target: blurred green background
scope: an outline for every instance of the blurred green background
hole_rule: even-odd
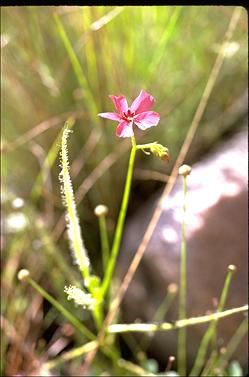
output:
[[[3,365],[6,375],[26,369],[30,357],[35,359],[47,350],[52,336],[61,322],[52,308],[48,307],[31,289],[17,283],[16,274],[20,268],[28,268],[36,279],[65,305],[87,319],[88,315],[69,305],[63,292],[64,284],[79,278],[70,254],[64,229],[63,214],[58,176],[60,135],[65,120],[71,115],[76,120],[69,141],[69,158],[71,162],[71,172],[84,239],[96,271],[100,274],[98,224],[93,212],[96,205],[103,203],[109,207],[108,229],[112,237],[122,195],[130,146],[130,139],[118,139],[115,135],[115,123],[98,117],[96,113],[115,110],[108,94],[125,95],[130,104],[143,88],[157,99],[153,110],[160,112],[161,120],[158,126],[142,134],[136,129],[136,137],[143,143],[157,141],[169,148],[171,159],[169,164],[141,153],[137,155],[129,215],[145,202],[149,195],[164,184],[153,179],[142,180],[143,169],[169,174],[182,144],[199,102],[234,10],[232,6],[48,6],[18,6],[1,8],[1,42],[2,62],[1,113],[2,135],[1,142],[2,164],[2,226],[3,290],[2,311],[4,318]],[[247,116],[248,34],[247,12],[243,9],[231,42],[227,47],[225,60],[188,156],[188,164],[197,161],[222,138],[233,133]],[[24,338],[34,347],[33,354],[26,354],[21,346]],[[14,335],[18,327],[20,337]]]

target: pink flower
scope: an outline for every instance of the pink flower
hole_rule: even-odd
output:
[[[135,100],[129,108],[125,96],[115,96],[111,95],[109,96],[113,102],[118,112],[114,112],[100,113],[98,115],[104,118],[120,122],[119,123],[116,130],[116,136],[121,137],[131,137],[134,135],[133,128],[133,122],[142,130],[149,128],[158,124],[160,117],[158,113],[151,111],[149,111],[155,102],[154,97],[142,90],[139,95]]]

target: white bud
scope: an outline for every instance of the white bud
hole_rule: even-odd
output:
[[[192,168],[188,165],[185,164],[181,166],[178,171],[179,175],[182,175],[186,177],[187,176],[191,173]]]
[[[20,281],[26,281],[30,275],[30,272],[26,269],[21,269],[18,273],[18,275],[17,276]]]
[[[98,205],[94,210],[95,215],[98,217],[102,216],[106,216],[108,212],[108,207],[104,205],[100,204],[102,205]]]

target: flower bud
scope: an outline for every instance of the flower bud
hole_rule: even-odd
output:
[[[186,177],[187,176],[191,173],[192,168],[188,165],[185,164],[181,166],[178,171],[179,175],[182,175]]]
[[[232,265],[229,265],[227,270],[230,272],[236,272],[237,268],[235,265],[231,264]]]
[[[168,289],[168,293],[172,294],[176,294],[178,290],[178,285],[174,283],[170,283],[168,286],[167,291]]]
[[[26,281],[30,275],[30,272],[26,269],[21,269],[18,273],[18,275],[17,276],[20,281]]]
[[[100,204],[102,205],[98,205],[94,210],[95,215],[98,217],[102,216],[106,216],[108,212],[108,207],[104,205]]]
[[[152,144],[149,149],[150,149],[151,153],[157,157],[158,157],[163,160],[168,161],[169,161],[169,153],[168,148],[162,145],[155,142],[155,143]]]

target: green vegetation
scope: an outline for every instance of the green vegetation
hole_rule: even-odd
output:
[[[94,275],[103,277],[110,244],[113,239],[122,198],[131,144],[129,140],[116,138],[114,124],[98,117],[96,113],[115,110],[107,95],[125,94],[130,103],[143,88],[157,99],[153,109],[161,115],[160,125],[143,133],[136,128],[136,140],[140,145],[157,141],[169,148],[171,161],[167,164],[157,158],[151,158],[144,153],[137,153],[128,211],[129,216],[141,203],[141,198],[148,197],[153,190],[162,186],[162,182],[139,180],[137,168],[169,175],[177,157],[205,88],[235,7],[153,6],[59,6],[18,6],[1,8],[2,89],[1,104],[2,201],[3,219],[1,239],[3,264],[2,283],[2,374],[9,375],[35,373],[42,376],[52,367],[60,375],[78,375],[82,364],[82,356],[97,347],[96,332],[90,312],[68,300],[63,287],[81,282],[82,276],[73,263],[74,256],[70,255],[65,227],[65,209],[62,203],[59,179],[61,157],[59,153],[63,127],[66,120],[70,119],[69,126],[73,130],[68,147],[71,179],[84,242],[78,248],[80,257],[86,246]],[[189,163],[194,162],[209,150],[218,140],[238,127],[246,115],[247,105],[244,100],[247,84],[247,63],[248,51],[246,10],[242,9],[237,25],[227,46],[224,61],[202,118],[198,132],[189,152]],[[91,367],[91,373],[97,375],[107,371],[110,375],[120,374],[153,375],[158,373],[156,361],[135,356],[130,360],[122,360],[114,334],[109,332],[106,339],[111,348],[102,345]],[[235,361],[231,363],[233,353],[247,329],[244,321],[227,348],[227,354],[212,358],[213,367],[205,367],[210,374],[217,367],[228,375],[241,373],[241,366]],[[99,224],[93,209],[102,202],[109,208],[106,222]],[[32,284],[20,284],[16,277],[21,267],[30,270]],[[114,281],[107,296],[108,303],[117,282]],[[103,319],[97,309],[95,319],[98,326]],[[89,273],[82,260],[82,274],[87,278]],[[112,267],[106,281],[105,292],[109,289]],[[127,344],[138,346],[131,334]],[[47,292],[48,302],[42,299],[41,292]],[[101,238],[97,235],[99,225],[104,233]],[[62,316],[66,314],[76,329]],[[103,260],[100,253],[101,244],[105,254]],[[63,342],[52,347],[58,338]],[[213,323],[211,339],[215,331]]]

